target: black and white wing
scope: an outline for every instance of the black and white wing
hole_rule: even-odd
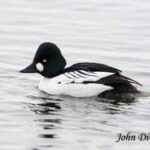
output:
[[[141,84],[134,80],[121,74],[122,71],[113,67],[108,66],[103,64],[93,63],[88,63],[84,62],[86,63],[79,63],[72,65],[72,66],[65,69],[64,68],[63,74],[68,78],[69,78],[72,83],[87,83],[85,84],[92,83],[96,83],[103,84],[108,86],[112,86],[113,87],[120,84],[122,85],[123,84],[125,85],[130,84],[134,84],[141,85]]]
[[[111,67],[107,65],[103,64],[95,63],[83,62],[85,63],[78,63],[71,66],[65,69],[64,68],[64,72],[67,72],[82,70],[90,72],[105,72],[118,73],[122,72],[122,71],[113,67]]]
[[[121,71],[115,68],[107,66],[107,65],[95,63],[77,63],[79,64],[75,64],[70,67],[69,67],[65,69],[64,70],[61,75],[65,76],[65,78],[64,78],[66,82],[63,83],[97,83],[95,82],[105,77],[109,76],[113,74],[119,74]]]

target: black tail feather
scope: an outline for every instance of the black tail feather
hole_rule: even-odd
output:
[[[142,84],[130,78],[123,75],[120,76],[134,84],[136,84],[142,86]]]
[[[141,86],[141,84],[134,80],[120,74],[114,74],[109,76],[108,76],[97,81],[98,83],[113,87],[113,93],[137,93],[139,92],[135,86],[131,84],[136,84]]]

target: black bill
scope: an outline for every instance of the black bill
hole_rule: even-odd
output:
[[[37,73],[38,72],[36,68],[35,63],[33,63],[24,69],[19,72],[23,73]]]

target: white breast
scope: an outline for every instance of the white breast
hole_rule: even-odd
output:
[[[67,95],[75,97],[89,97],[96,96],[101,93],[105,91],[106,90],[112,89],[111,87],[100,84],[93,83],[85,84],[81,83],[84,81],[95,81],[105,76],[111,75],[109,74],[111,73],[107,73],[101,72],[101,75],[100,73],[94,74],[95,76],[87,76],[85,75],[84,77],[78,76],[77,78],[77,73],[75,74],[74,75],[72,71],[72,76],[71,73],[64,75],[66,74],[60,75],[58,76],[50,79],[46,78],[44,78],[40,81],[39,88],[41,90],[47,93],[54,95]],[[75,76],[76,74],[76,78]]]

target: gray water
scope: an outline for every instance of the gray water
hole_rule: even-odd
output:
[[[43,42],[48,41],[56,43],[61,49],[68,62],[68,66],[74,63],[85,61],[104,63],[123,70],[125,75],[129,76],[143,84],[139,89],[146,92],[150,91],[150,33],[150,0],[128,0],[124,1],[116,0],[57,0],[53,1],[47,0],[1,0],[0,3],[0,94],[0,150],[78,150],[123,150],[130,149],[134,150],[149,149],[150,141],[126,141],[116,142],[118,133],[127,134],[129,130],[133,134],[150,133],[150,97],[137,97],[126,100],[103,99],[87,98],[81,99],[64,96],[51,96],[40,92],[37,87],[40,76],[33,74],[20,74],[19,71],[28,65],[31,61],[38,46]]]

